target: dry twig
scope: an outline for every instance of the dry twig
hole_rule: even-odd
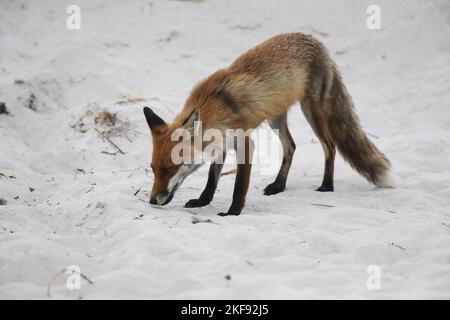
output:
[[[96,128],[95,129],[96,131],[112,145],[118,150],[118,152],[124,155],[125,153],[112,141],[104,134]]]
[[[310,204],[314,206],[325,207],[335,207],[334,205],[324,204],[316,203],[312,203]]]
[[[141,188],[140,186],[134,194],[135,197],[139,192],[140,192]]]
[[[237,171],[237,169],[235,168],[230,170],[229,170],[223,173],[221,173],[221,176],[229,175],[231,174],[235,174]]]

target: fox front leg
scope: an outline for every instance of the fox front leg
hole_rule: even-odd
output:
[[[254,149],[252,140],[248,137],[245,137],[245,143],[244,148],[237,148],[237,158],[238,162],[232,203],[227,213],[219,213],[218,216],[239,215],[241,212],[245,204],[245,200],[246,194],[248,190],[250,178],[251,170],[251,161]],[[244,155],[239,153],[244,149]]]
[[[223,161],[221,164],[213,162],[210,166],[207,184],[206,184],[205,188],[198,199],[192,199],[188,201],[185,205],[186,208],[202,207],[208,205],[212,200],[217,187],[218,181],[220,177],[223,166]]]

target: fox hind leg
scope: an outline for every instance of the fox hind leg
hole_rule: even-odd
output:
[[[329,129],[329,124],[330,114],[325,107],[325,102],[315,102],[310,99],[306,99],[301,102],[301,108],[308,122],[321,143],[325,156],[325,166],[323,180],[321,186],[315,190],[318,191],[325,192],[330,191],[334,191],[334,183],[333,179],[334,173],[334,165],[336,150],[336,146]]]
[[[292,161],[293,156],[296,146],[294,141],[289,131],[287,124],[287,113],[283,113],[283,114],[274,119],[269,121],[269,125],[278,135],[282,145],[283,149],[283,157],[282,164],[280,168],[279,172],[274,182],[268,185],[264,190],[264,195],[271,195],[276,194],[285,190],[287,178]]]

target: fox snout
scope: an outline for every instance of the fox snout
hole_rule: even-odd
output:
[[[175,191],[174,189],[172,192],[168,192],[166,191],[156,196],[150,198],[150,204],[154,205],[163,206],[169,203],[172,199],[174,195]]]
[[[201,166],[199,165],[182,165],[178,170],[174,176],[168,181],[167,188],[163,192],[159,191],[155,196],[153,189],[150,199],[150,204],[163,206],[169,203],[172,199],[175,193],[183,182],[185,178],[196,170]],[[159,184],[155,182],[153,188],[159,188]]]
[[[166,179],[161,179],[160,177],[156,176],[155,175],[155,179],[150,196],[150,201],[149,201],[151,205],[156,205],[161,206],[165,205],[171,201],[173,196],[174,190],[169,189],[168,183]]]

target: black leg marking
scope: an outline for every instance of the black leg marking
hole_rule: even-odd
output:
[[[279,172],[274,182],[268,185],[264,190],[264,195],[271,195],[276,194],[285,190],[287,177],[289,172],[292,161],[293,156],[296,146],[290,133],[287,124],[287,112],[277,118],[269,122],[270,127],[274,130],[279,130],[277,132],[283,147],[283,157],[282,164],[280,168]]]
[[[245,159],[241,164],[238,158],[237,170],[232,203],[227,213],[219,213],[218,216],[236,215],[240,215],[241,212],[245,204],[245,200],[249,185],[251,170],[251,161],[253,154],[253,143],[248,136],[245,139]]]
[[[198,199],[192,199],[188,201],[185,205],[186,208],[202,207],[208,205],[212,200],[214,196],[220,176],[223,166],[223,160],[222,164],[212,163],[209,170],[208,180],[204,190]]]

